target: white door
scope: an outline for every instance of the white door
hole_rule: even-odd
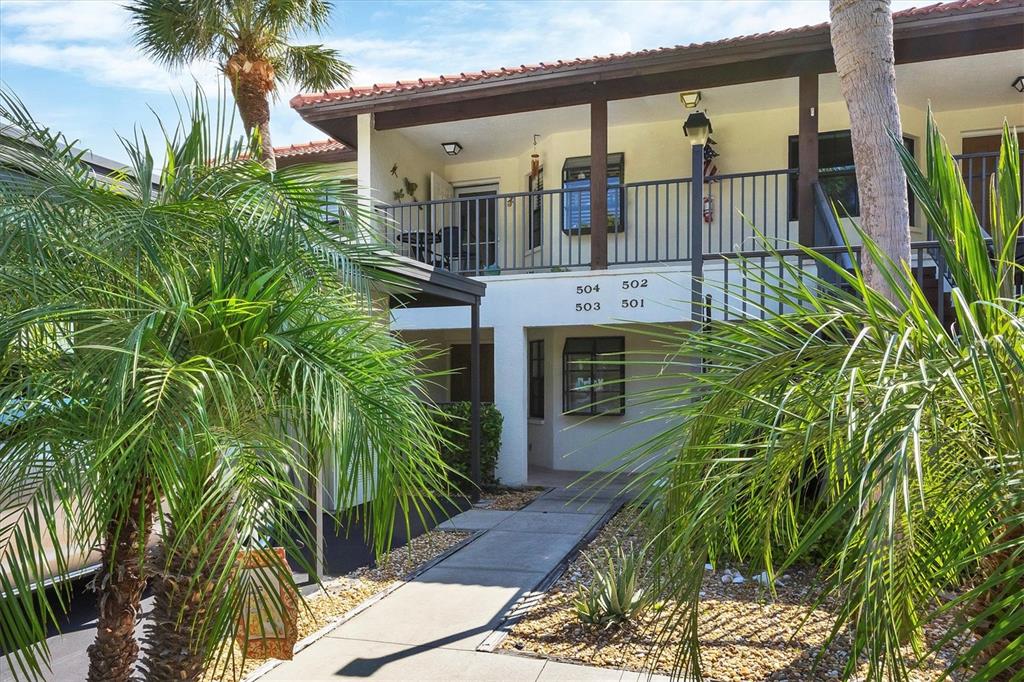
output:
[[[430,172],[430,197],[431,201],[447,200],[454,198],[455,194],[453,185],[436,173]]]

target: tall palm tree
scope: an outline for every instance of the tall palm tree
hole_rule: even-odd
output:
[[[177,68],[201,59],[214,60],[230,82],[241,119],[248,134],[258,136],[260,155],[268,169],[276,169],[270,130],[270,101],[282,83],[292,83],[305,90],[324,90],[345,85],[350,77],[350,67],[336,51],[320,44],[294,45],[290,42],[296,34],[308,31],[318,34],[326,27],[332,9],[330,0],[131,0],[127,6],[136,29],[136,40],[145,53],[164,64]]]
[[[931,257],[949,263],[955,318],[952,330],[939,319],[913,271],[890,261],[865,233],[863,261],[874,258],[898,299],[894,301],[872,289],[859,266],[850,272],[809,248],[803,252],[831,276],[820,278],[778,255],[778,272],[755,262],[731,264],[760,291],[746,300],[733,288],[734,311],[761,310],[767,299],[785,310],[756,319],[711,322],[706,330],[665,330],[658,335],[673,359],[658,375],[659,386],[636,398],[662,404],[658,422],[674,416],[679,422],[626,456],[625,467],[653,458],[658,460],[641,485],[648,500],[645,513],[655,533],[653,565],[677,607],[659,641],[684,641],[675,659],[679,673],[700,676],[699,603],[705,562],[739,561],[773,577],[797,562],[819,563],[820,598],[838,605],[837,622],[826,644],[847,632],[851,643],[843,678],[859,676],[858,665],[866,661],[868,679],[908,680],[907,644],[920,646],[922,627],[938,616],[955,615],[941,646],[965,633],[976,636],[949,670],[976,679],[1020,679],[1024,672],[1024,612],[1019,605],[1024,586],[1024,344],[1024,295],[1021,291],[1022,214],[1020,153],[1015,136],[1004,128],[1002,151],[991,188],[992,241],[986,240],[956,164],[928,116],[926,177],[894,134],[891,140],[939,243]],[[694,373],[685,358],[703,357],[703,372]],[[664,377],[678,368],[680,384],[665,388]]]
[[[859,198],[861,229],[868,234],[888,260],[897,263],[910,260],[910,220],[907,196],[906,177],[899,158],[889,141],[889,133],[901,136],[901,123],[897,100],[891,0],[830,0],[830,23],[831,41],[842,93],[848,107]],[[883,272],[885,266],[868,257],[863,264],[864,277],[871,287],[893,300],[897,298]]]
[[[142,587],[152,577],[157,600],[142,663],[147,679],[194,680],[234,630],[252,596],[265,611],[281,605],[250,573],[233,570],[239,551],[264,552],[284,585],[298,598],[289,570],[269,556],[268,545],[276,542],[302,561],[301,548],[313,545],[301,512],[308,506],[305,479],[328,469],[336,473],[338,506],[371,517],[375,550],[387,550],[395,522],[426,511],[447,485],[446,469],[436,450],[438,434],[419,390],[417,353],[389,333],[386,316],[370,306],[366,282],[385,277],[386,257],[349,239],[361,219],[354,192],[306,167],[273,172],[241,157],[245,147],[209,125],[205,110],[197,105],[182,128],[162,141],[168,156],[156,183],[146,136],[124,144],[132,169],[108,182],[87,172],[65,142],[36,124],[13,98],[4,95],[0,113],[26,132],[0,145],[0,247],[0,538],[1,644],[26,677],[39,675],[47,659],[42,634],[56,616],[30,589],[47,574],[42,560],[46,543],[103,547],[97,639],[90,649],[90,680],[128,680],[139,648],[134,636]],[[324,202],[341,209],[341,227],[325,221]],[[153,530],[159,549],[147,558],[146,541]],[[71,528],[57,528],[64,511]],[[59,555],[58,579],[68,573]]]

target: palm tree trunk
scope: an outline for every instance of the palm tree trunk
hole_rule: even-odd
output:
[[[99,614],[95,642],[88,647],[89,667],[87,679],[91,682],[127,682],[130,678],[140,649],[134,632],[140,610],[141,596],[146,584],[145,562],[141,547],[151,533],[156,503],[152,489],[145,480],[139,482],[126,515],[122,520],[111,521],[107,527],[101,567],[94,584],[99,585]]]
[[[208,641],[213,606],[219,598],[217,591],[217,578],[227,556],[222,547],[213,549],[210,556],[220,558],[202,575],[198,575],[200,553],[209,550],[209,542],[200,537],[179,542],[172,522],[161,545],[156,562],[159,574],[154,583],[154,606],[150,622],[146,625],[145,652],[142,664],[147,682],[193,682],[199,680],[203,673],[206,661],[204,642]],[[205,566],[210,567],[211,559],[207,558]]]
[[[861,227],[894,263],[910,260],[909,216],[906,177],[888,132],[902,136],[896,92],[891,8],[888,0],[830,0],[831,40],[842,92],[849,111],[852,143],[859,197]],[[894,293],[871,258],[865,256],[863,266],[866,282],[872,288],[893,300]]]
[[[276,170],[276,160],[270,132],[270,115],[269,88],[273,88],[273,82],[267,72],[269,66],[246,61],[243,57],[234,57],[228,62],[227,73],[233,74],[232,82],[235,99],[245,129],[250,138],[256,133],[259,137],[259,153],[261,161],[269,170]]]

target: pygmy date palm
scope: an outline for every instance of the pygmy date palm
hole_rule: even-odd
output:
[[[39,676],[46,662],[45,631],[56,615],[32,586],[50,575],[45,547],[56,547],[55,578],[67,577],[67,552],[76,547],[101,547],[100,610],[96,641],[90,649],[90,680],[128,680],[139,649],[134,633],[142,588],[151,578],[156,599],[141,666],[148,680],[194,680],[234,631],[239,614],[257,615],[282,606],[262,575],[234,570],[240,551],[264,552],[286,589],[297,593],[288,569],[268,556],[272,543],[299,557],[312,541],[302,514],[308,505],[306,478],[333,471],[332,495],[339,508],[371,517],[375,549],[388,549],[394,524],[410,514],[424,514],[448,478],[436,449],[437,431],[420,395],[416,352],[389,333],[386,315],[370,306],[367,283],[386,277],[386,257],[349,239],[361,219],[353,191],[312,169],[293,167],[274,173],[244,157],[244,147],[210,125],[203,107],[196,106],[181,128],[161,142],[168,158],[156,178],[146,136],[124,144],[132,167],[111,179],[95,177],[62,139],[34,123],[13,98],[3,97],[0,115],[17,122],[22,134],[0,141],[0,486],[0,643],[23,677]],[[341,210],[341,223],[326,221],[325,203]],[[246,611],[251,596],[263,606]],[[145,551],[152,532],[156,551]]]
[[[131,0],[127,6],[135,25],[137,42],[146,54],[171,67],[186,66],[198,59],[214,60],[231,84],[240,116],[247,132],[258,136],[261,158],[270,169],[276,168],[270,129],[270,101],[280,84],[289,83],[306,90],[325,90],[346,85],[351,67],[341,59],[337,51],[319,44],[294,46],[289,42],[295,34],[306,31],[321,32],[326,26],[331,10],[330,0]]]
[[[947,263],[951,284],[940,281],[939,300],[947,290],[955,311],[951,325],[937,314],[916,273],[904,263],[895,265],[866,237],[864,256],[880,262],[896,301],[870,288],[858,266],[848,269],[806,247],[800,251],[829,277],[796,266],[794,254],[780,255],[773,268],[741,260],[730,265],[753,294],[731,290],[733,319],[712,321],[706,329],[656,331],[672,361],[658,369],[659,384],[636,399],[661,405],[652,420],[676,419],[678,423],[627,455],[627,467],[652,457],[657,461],[643,480],[659,582],[677,605],[659,642],[684,642],[676,651],[677,672],[700,677],[699,606],[705,562],[740,561],[773,575],[798,562],[819,563],[820,596],[838,606],[829,644],[848,634],[850,647],[843,677],[905,680],[928,651],[921,633],[925,624],[949,614],[947,634],[933,646],[966,641],[949,672],[977,679],[1020,679],[1024,672],[1024,481],[1024,297],[1021,293],[1021,169],[1017,138],[1005,129],[997,172],[991,177],[989,235],[982,229],[955,162],[929,118],[926,175],[896,140],[909,181],[937,241],[922,264]],[[744,318],[741,311],[763,310],[766,300],[783,311]],[[681,381],[666,387],[664,377],[675,372]]]

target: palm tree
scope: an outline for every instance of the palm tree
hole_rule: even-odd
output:
[[[349,239],[361,218],[353,190],[319,177],[317,169],[290,168],[274,173],[240,157],[245,147],[208,125],[205,110],[197,105],[182,128],[162,141],[168,156],[155,184],[147,137],[124,143],[132,169],[107,183],[87,172],[65,142],[37,125],[12,97],[3,96],[0,115],[19,124],[25,136],[0,143],[0,166],[17,172],[0,174],[0,416],[0,574],[2,642],[26,677],[39,675],[47,657],[41,635],[56,616],[30,589],[46,575],[41,559],[46,542],[103,547],[98,634],[90,653],[90,679],[128,680],[139,648],[134,636],[142,586],[152,577],[157,600],[142,663],[147,679],[194,680],[233,632],[253,597],[263,610],[281,608],[277,598],[247,572],[233,570],[240,551],[264,552],[295,599],[298,594],[287,567],[271,560],[268,545],[276,542],[302,561],[301,547],[313,544],[301,511],[307,507],[305,478],[335,471],[338,507],[371,517],[375,550],[387,550],[396,521],[424,513],[447,486],[447,471],[437,452],[437,431],[419,390],[417,353],[389,333],[386,315],[370,307],[366,283],[385,276],[386,257]],[[342,227],[326,222],[324,201],[341,209]],[[147,558],[146,543],[151,529],[159,540],[157,551]],[[57,528],[62,511],[73,521],[69,529]]]
[[[700,645],[696,625],[705,562],[740,561],[773,577],[800,561],[819,564],[820,598],[838,604],[837,624],[827,643],[848,632],[852,643],[843,677],[854,677],[864,660],[868,679],[908,679],[907,645],[920,646],[922,626],[940,616],[955,615],[943,644],[967,633],[977,637],[949,669],[978,679],[1019,679],[1024,673],[1024,616],[1019,599],[1024,590],[1024,485],[1024,296],[1020,290],[1022,230],[1020,149],[1007,128],[992,191],[993,240],[986,240],[956,164],[928,116],[926,178],[894,134],[891,140],[940,245],[930,257],[944,257],[952,273],[955,320],[952,330],[941,322],[912,270],[892,263],[865,233],[863,257],[881,264],[896,301],[875,291],[858,265],[850,272],[807,247],[803,252],[831,276],[819,278],[777,255],[780,273],[739,261],[740,274],[786,310],[760,319],[712,323],[704,330],[658,332],[673,360],[657,376],[661,385],[636,398],[661,404],[658,421],[676,416],[679,423],[628,454],[623,466],[658,457],[642,483],[658,578],[677,607],[660,642],[684,641],[675,661],[679,674],[700,676]],[[761,310],[762,296],[734,303],[734,310]],[[685,358],[703,357],[703,372],[694,373]],[[676,366],[681,382],[669,388],[663,382]]]
[[[214,60],[230,82],[239,113],[247,133],[259,139],[260,157],[271,171],[276,168],[270,129],[270,100],[282,83],[293,83],[305,90],[324,90],[345,85],[350,77],[350,66],[341,59],[337,51],[319,44],[295,45],[289,43],[295,34],[308,31],[318,34],[326,27],[331,11],[330,0],[131,0],[127,6],[135,25],[137,43],[147,55],[172,68],[186,66],[199,59]]]
[[[830,28],[833,51],[841,88],[850,116],[851,135],[859,197],[861,228],[891,262],[898,263],[910,260],[910,220],[907,196],[906,177],[899,158],[889,141],[888,133],[902,135],[896,90],[893,26],[890,0],[830,0]],[[872,288],[895,301],[896,297],[882,271],[884,266],[869,257],[863,264],[864,277]]]

